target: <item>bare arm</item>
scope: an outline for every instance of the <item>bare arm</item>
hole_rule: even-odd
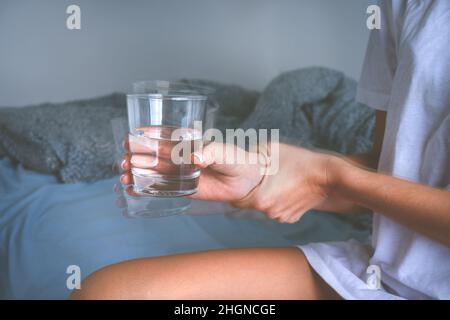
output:
[[[330,190],[336,197],[348,199],[359,205],[381,213],[429,237],[450,247],[450,191],[434,188],[366,170],[353,165],[343,159],[336,157],[330,161],[329,170],[329,182],[331,186]]]
[[[377,116],[372,153],[352,156],[342,159],[331,161],[334,168],[330,171],[337,173],[330,199],[338,199],[334,202],[325,201],[323,205],[330,211],[341,212],[352,212],[366,208],[379,212],[417,231],[445,244],[450,247],[450,192],[376,173],[370,170],[365,170],[361,167],[373,169],[377,167],[384,134],[386,113],[377,110]]]
[[[381,151],[385,128],[386,112],[382,111],[376,111],[376,124],[372,149],[368,153],[351,155],[346,157],[347,160],[358,166],[365,167],[371,169],[376,169],[378,165],[378,162]],[[360,213],[368,210],[368,209],[358,204],[352,200],[335,195],[332,195],[328,197],[329,198],[315,209],[319,210],[340,213]]]
[[[364,208],[379,212],[420,233],[450,246],[450,191],[435,188],[377,173],[373,169],[377,164],[381,148],[385,121],[385,113],[378,112],[377,117],[377,127],[375,133],[374,147],[370,154],[350,157],[344,157],[322,153],[313,152],[300,148],[295,148],[280,144],[280,172],[275,175],[266,177],[258,188],[248,197],[243,205],[255,207],[281,222],[295,222],[308,210],[312,208],[336,212],[355,212]]]
[[[279,171],[274,175],[265,175],[263,179],[260,174],[261,164],[229,164],[225,161],[217,161],[220,154],[227,157],[229,149],[237,149],[241,153],[247,152],[232,145],[212,143],[205,147],[197,164],[202,168],[198,191],[193,197],[204,200],[226,201],[243,208],[254,208],[264,212],[271,218],[281,222],[293,223],[299,220],[303,214],[312,208],[336,212],[355,212],[364,208],[382,213],[419,232],[450,246],[450,192],[429,187],[373,172],[373,168],[377,166],[384,131],[385,113],[378,112],[373,151],[368,154],[344,158],[329,154],[316,152],[283,144],[279,144]],[[122,164],[126,171],[121,180],[124,184],[132,184],[132,177],[129,171],[132,162],[128,159]],[[226,152],[215,152],[216,148]]]

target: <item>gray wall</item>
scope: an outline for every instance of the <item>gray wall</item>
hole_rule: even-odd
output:
[[[72,0],[0,0],[0,106],[17,105],[89,97],[118,90],[129,91],[133,81],[145,79],[176,79],[182,77],[204,78],[238,84],[251,88],[261,89],[275,76],[283,71],[311,65],[322,65],[341,70],[354,78],[358,78],[362,63],[368,34],[365,24],[367,6],[374,1],[364,0],[141,0]],[[67,16],[65,9],[70,4],[79,4],[82,11],[82,29],[78,31],[67,30],[65,24]]]

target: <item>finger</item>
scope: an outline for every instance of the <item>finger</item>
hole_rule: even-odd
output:
[[[133,188],[133,186],[128,186],[125,190],[128,195],[134,197],[141,197],[142,195],[135,192]]]
[[[272,220],[274,220],[280,222],[281,216],[281,215],[278,211],[272,210],[268,211],[263,213],[267,216],[266,217]]]
[[[151,136],[140,136],[130,135],[128,139],[128,148],[131,153],[136,153],[156,155],[159,157],[170,158],[172,150],[174,146],[181,142],[178,140],[170,140],[152,139]],[[188,141],[183,143],[189,143]]]
[[[133,135],[130,135],[128,141],[128,148],[131,153],[141,153],[156,154],[158,149],[158,142],[149,138],[142,136],[138,137]]]
[[[296,215],[292,217],[287,220],[287,223],[292,224],[297,223],[300,219],[301,215]]]
[[[303,206],[301,209],[297,210],[295,214],[293,215],[292,220],[293,222],[291,223],[295,223],[298,222],[310,209],[311,208],[305,209]]]
[[[287,209],[281,218],[282,218],[280,222],[281,223],[285,223],[292,224],[298,222],[302,216],[306,211],[302,208],[298,209],[292,209],[291,207],[291,210]]]
[[[126,172],[131,170],[131,164],[130,159],[131,161],[131,155],[129,154],[125,154],[120,166],[121,166],[121,169]]]
[[[172,163],[172,161],[170,160],[155,157],[155,156],[144,155],[140,154],[141,155],[132,155],[131,160],[132,167],[146,170],[148,174],[153,174],[153,173],[170,175],[189,174],[195,170],[195,166],[192,164],[183,164],[181,165]]]
[[[132,185],[133,183],[133,181],[132,174],[129,172],[121,175],[120,180],[121,184],[124,185]]]
[[[249,163],[249,154],[243,149],[231,144],[225,144],[213,142],[204,147],[203,149],[195,152],[191,157],[192,162],[202,169],[210,166],[215,171],[232,176],[236,165]]]
[[[296,213],[290,216],[286,219],[285,223],[292,224],[293,224],[299,221],[299,220],[301,216],[301,214],[300,213]]]
[[[156,167],[159,163],[160,162],[158,158],[158,157],[152,155],[144,154],[133,154],[130,159],[131,166],[137,168],[148,169]]]
[[[287,217],[283,215],[275,219],[277,222],[282,224],[287,223],[287,219],[290,217]]]
[[[201,164],[206,167],[210,166],[214,164],[218,165],[227,163],[227,156],[230,157],[232,152],[231,151],[232,146],[225,144],[217,143],[213,142],[203,147],[203,152],[199,153],[195,153],[196,160],[200,160]]]
[[[201,152],[196,152],[191,155],[191,162],[200,168],[202,168],[202,169],[207,167],[207,164],[203,162],[203,157]]]
[[[123,148],[126,152],[129,152],[130,150],[129,137],[130,136],[126,135],[122,144]]]

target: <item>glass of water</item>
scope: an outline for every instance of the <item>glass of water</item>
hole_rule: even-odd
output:
[[[160,197],[173,197],[190,195],[196,192],[199,178],[200,170],[191,162],[191,155],[202,147],[202,124],[206,116],[206,96],[192,92],[169,91],[169,89],[158,93],[137,93],[127,95],[127,100],[129,127],[129,146],[132,159],[131,160],[134,192],[140,195],[146,195]]]
[[[185,94],[189,95],[196,94],[207,96],[206,106],[206,114],[203,125],[203,131],[214,128],[217,115],[220,107],[216,97],[216,90],[212,87],[197,83],[194,81],[177,81],[155,80],[145,80],[143,81],[138,81],[133,83],[133,93],[159,93],[163,94],[172,93]]]

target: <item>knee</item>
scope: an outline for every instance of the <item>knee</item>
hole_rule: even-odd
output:
[[[80,289],[75,289],[70,296],[69,299],[76,300],[97,300],[120,299],[127,299],[126,291],[126,287],[122,281],[120,281],[120,277],[118,273],[120,268],[116,265],[112,265],[103,268],[93,273],[82,281]]]
[[[158,299],[162,290],[158,289],[164,286],[158,279],[158,272],[159,268],[153,263],[153,258],[143,260],[134,260],[126,261],[105,267],[93,273],[81,282],[81,288],[76,290],[71,294],[70,299],[91,300],[106,300],[129,299]]]

